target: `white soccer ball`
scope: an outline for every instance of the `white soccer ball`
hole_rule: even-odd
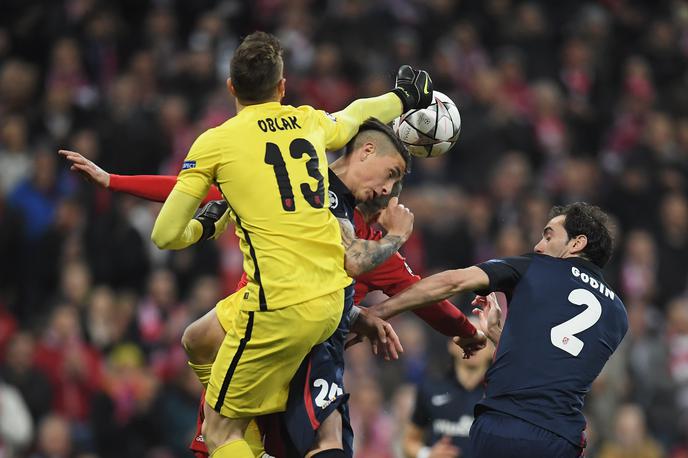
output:
[[[446,95],[438,91],[433,91],[433,101],[428,108],[410,110],[394,120],[393,130],[406,146],[411,154],[418,157],[430,157],[444,154],[454,145],[459,136],[461,128],[461,118],[456,104]]]

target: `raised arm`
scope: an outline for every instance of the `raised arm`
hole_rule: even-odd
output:
[[[392,198],[389,205],[385,211],[385,222],[387,234],[379,240],[368,240],[357,238],[354,227],[348,219],[338,218],[343,244],[345,248],[345,269],[350,276],[355,277],[376,268],[396,252],[411,234],[413,225],[413,214],[406,208],[398,203],[398,198]]]
[[[432,101],[433,85],[428,73],[422,70],[416,70],[405,64],[399,69],[393,91],[381,96],[357,100],[353,102],[343,110],[335,113],[328,119],[323,120],[326,131],[327,150],[336,150],[345,146],[358,131],[361,124],[368,118],[376,118],[386,124],[410,109],[428,107]]]

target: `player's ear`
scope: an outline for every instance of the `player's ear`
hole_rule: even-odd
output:
[[[376,149],[374,144],[371,142],[366,142],[362,147],[361,161],[363,161],[367,159],[370,155],[374,154]]]
[[[587,246],[588,239],[586,235],[580,234],[573,238],[570,252],[573,254],[577,254],[582,252]]]
[[[231,80],[231,78],[227,78],[226,83],[228,89],[231,94],[237,99],[236,90]]]
[[[278,83],[277,88],[278,96],[279,100],[281,100],[285,97],[286,93],[286,78],[281,78],[279,82]]]

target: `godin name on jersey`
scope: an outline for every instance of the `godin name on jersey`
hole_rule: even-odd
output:
[[[576,267],[572,267],[571,270],[573,276],[579,279],[584,283],[589,285],[603,294],[610,299],[614,300],[615,296],[614,292],[609,289],[606,285],[599,280],[595,278],[584,272],[582,272]]]

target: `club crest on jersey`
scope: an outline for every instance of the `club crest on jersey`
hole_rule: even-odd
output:
[[[185,170],[195,168],[196,166],[196,161],[184,161],[182,165],[182,166],[181,170]]]
[[[336,194],[333,191],[329,190],[330,206],[331,209],[333,209],[337,208],[339,201],[338,203],[338,198]]]

